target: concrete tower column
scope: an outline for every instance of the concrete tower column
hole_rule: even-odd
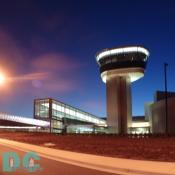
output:
[[[106,97],[107,109],[107,123],[109,127],[110,133],[114,133],[121,134],[119,133],[127,134],[128,130],[129,125],[130,127],[131,119],[131,100],[130,81],[130,77],[124,76],[109,76],[107,77],[106,88],[106,93],[107,99]]]

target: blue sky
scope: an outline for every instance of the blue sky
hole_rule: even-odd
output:
[[[107,0],[109,1],[97,0],[82,1],[74,0],[67,1],[31,0],[8,0],[6,1],[1,1],[0,12],[0,71],[5,73],[10,79],[4,86],[0,87],[1,98],[0,99],[0,111],[20,115],[32,117],[33,113],[33,98],[40,98],[51,97],[99,116],[106,116],[106,107],[105,84],[101,81],[98,66],[95,60],[95,54],[102,49],[107,48],[128,45],[143,45],[150,50],[150,56],[144,78],[137,81],[132,84],[132,101],[133,115],[144,115],[144,103],[153,100],[153,96],[156,90],[164,90],[163,63],[168,62],[168,90],[175,91],[175,83],[174,79],[175,69],[175,60],[174,56],[175,44],[175,2],[168,0],[164,1],[152,0]]]

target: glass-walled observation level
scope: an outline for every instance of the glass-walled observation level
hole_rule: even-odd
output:
[[[144,68],[146,67],[147,59],[147,55],[146,55],[142,53],[137,53],[138,52],[134,53],[129,53],[114,55],[106,57],[102,58],[104,59],[99,60],[98,64],[99,64],[101,73],[107,70],[117,69],[118,68],[126,68],[139,67]]]
[[[102,72],[114,69],[125,68],[142,68],[144,69],[146,67],[146,63],[149,56],[149,51],[145,48],[141,46],[133,45],[129,46],[128,46],[105,49],[101,51],[96,54],[96,60],[100,67],[100,71],[102,74]]]
[[[107,126],[106,121],[97,117],[93,115],[78,109],[64,103],[51,99],[36,99],[34,103],[35,109],[35,113],[34,117],[37,118],[48,120],[51,118],[56,119],[63,122],[64,124],[64,118],[70,119],[73,120],[78,120],[84,122],[91,123],[95,125],[100,126],[106,127]]]

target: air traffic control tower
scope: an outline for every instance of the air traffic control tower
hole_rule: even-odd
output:
[[[127,47],[120,47],[116,48],[106,49],[96,54],[96,59],[100,68],[101,77],[104,83],[106,83],[106,91],[107,101],[106,99],[107,107],[107,123],[109,128],[109,132],[111,133],[124,134],[128,133],[130,126],[131,128],[132,117],[131,119],[132,114],[131,99],[131,83],[143,77],[144,76],[144,72],[149,54],[149,51],[143,47],[139,46],[131,46]]]

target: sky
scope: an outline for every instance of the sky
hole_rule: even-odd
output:
[[[84,110],[100,117],[106,116],[106,92],[105,85],[101,80],[98,66],[95,59],[95,54],[99,51],[105,48],[115,47],[129,45],[143,45],[150,51],[150,55],[144,77],[136,82],[132,83],[132,105],[133,115],[144,115],[144,103],[153,101],[155,90],[164,90],[164,81],[163,62],[169,63],[168,70],[168,91],[175,91],[175,59],[174,55],[175,47],[175,1],[166,0],[131,0],[63,0],[46,0],[0,0],[0,73],[3,73],[7,78],[5,84],[0,86],[0,111],[23,116],[33,117],[33,100],[36,98],[45,98],[50,97],[61,101]]]

